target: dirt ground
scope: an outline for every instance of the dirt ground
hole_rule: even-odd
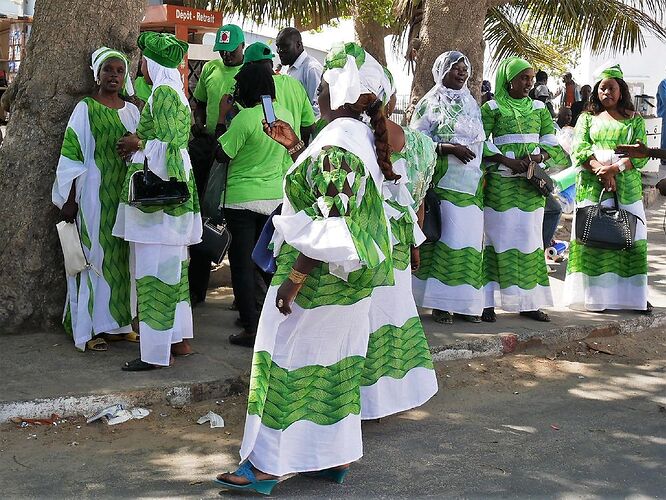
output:
[[[67,497],[75,491],[82,496],[124,497],[129,496],[164,497],[173,495],[167,490],[140,490],[136,484],[125,493],[106,490],[108,478],[121,482],[176,474],[181,485],[191,486],[193,498],[207,495],[202,489],[211,487],[212,472],[233,468],[242,435],[245,412],[245,394],[240,394],[221,400],[206,401],[182,407],[159,405],[149,406],[150,416],[111,427],[100,421],[86,425],[84,417],[68,418],[56,425],[19,427],[13,423],[0,426],[0,484],[14,485],[3,492],[13,497]],[[664,395],[666,375],[666,333],[662,328],[621,336],[598,338],[554,346],[540,345],[530,346],[523,352],[499,358],[482,358],[441,363],[437,367],[440,389],[441,404],[465,406],[465,402],[481,398],[500,403],[535,388],[559,391],[597,391],[600,399],[614,397],[614,391],[624,391],[627,398],[646,393]],[[657,386],[651,388],[627,383],[614,389],[612,378],[615,373],[629,368],[636,373],[664,374],[647,383]],[[146,460],[137,471],[129,470],[126,476],[100,471],[100,464],[132,461],[145,456]],[[198,425],[195,420],[212,410],[225,418],[225,428],[211,429],[208,424]],[[654,411],[663,415],[666,425],[666,398],[655,398]],[[63,474],[70,486],[52,490],[49,482]],[[553,431],[558,431],[560,423],[548,422]],[[576,383],[575,390],[569,387],[573,378]],[[425,407],[440,404],[429,402]]]

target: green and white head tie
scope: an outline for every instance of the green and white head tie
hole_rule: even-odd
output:
[[[96,82],[99,83],[99,73],[103,65],[103,63],[109,59],[114,58],[118,59],[124,62],[125,66],[125,75],[123,89],[125,95],[130,96],[134,95],[134,90],[129,73],[129,60],[125,54],[117,50],[106,47],[101,47],[92,53],[92,59],[91,68],[93,72],[93,76]]]
[[[382,66],[358,44],[350,42],[334,46],[326,57],[324,68],[323,79],[329,84],[330,104],[331,109],[335,110],[347,104],[355,104],[362,94],[371,93],[383,101],[385,93],[382,84],[387,78]]]
[[[392,73],[385,67],[383,67],[384,73],[384,77],[382,80],[382,84],[383,93],[382,102],[385,107],[392,97],[397,91]]]
[[[595,83],[601,81],[605,79],[623,79],[624,77],[623,72],[619,64],[606,63],[599,67],[595,73]]]

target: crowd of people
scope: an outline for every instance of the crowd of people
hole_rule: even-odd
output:
[[[573,149],[569,155],[558,142],[551,101],[558,96],[544,92],[545,79],[527,61],[513,57],[500,63],[493,93],[485,82],[481,107],[466,85],[473,69],[466,55],[452,50],[439,55],[432,69],[434,87],[417,103],[409,127],[390,120],[397,93],[391,73],[356,43],[335,45],[322,66],[305,52],[299,31],[286,27],[277,37],[277,54],[287,74],[275,74],[272,49],[259,41],[246,47],[241,28],[227,24],[218,30],[215,47],[222,58],[205,64],[194,93],[195,107],[191,110],[178,69],[188,45],[169,34],[146,32],[140,36],[143,111],[126,99],[134,93],[129,62],[123,53],[103,46],[91,55],[96,91],[77,104],[66,129],[52,197],[64,220],[76,223],[89,267],[67,280],[67,301],[63,322],[78,349],[105,350],[109,339],[139,341],[141,357],[125,363],[123,370],[142,371],[168,365],[192,352],[192,305],[204,301],[212,262],[197,249],[202,233],[201,201],[213,162],[225,166],[226,185],[219,204],[232,236],[229,257],[239,330],[229,342],[255,349],[239,470],[219,475],[216,480],[227,488],[269,493],[283,475],[300,472],[341,483],[362,452],[361,422],[421,406],[437,392],[437,381],[418,307],[428,308],[439,323],[497,321],[496,307],[536,321],[550,321],[544,309],[553,305],[543,247],[552,240],[561,211],[557,198],[537,191],[526,175],[535,169],[577,167],[576,206],[614,203],[638,217],[635,241],[628,251],[591,248],[572,239],[566,279],[565,303],[585,310],[630,309],[647,313],[647,250],[640,170],[648,155],[644,119],[635,112],[620,67],[603,68],[590,92],[579,88],[568,74],[561,91],[561,108],[572,110],[583,97],[590,100],[575,118]],[[186,187],[185,199],[155,206],[130,202],[139,171]],[[274,228],[270,248],[277,268],[270,274],[256,265],[251,256],[262,232]],[[438,233],[426,243],[423,228],[431,217],[439,218]],[[267,123],[261,96],[271,96],[276,120]]]

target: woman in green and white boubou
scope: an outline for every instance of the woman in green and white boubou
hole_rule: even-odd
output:
[[[319,95],[320,111],[328,123],[306,149],[293,135],[283,133],[287,126],[279,121],[267,132],[289,149],[295,162],[286,175],[282,214],[274,217],[277,270],[265,302],[257,332],[240,468],[233,473],[220,474],[216,481],[231,490],[251,490],[268,494],[283,475],[300,472],[341,483],[353,462],[362,457],[361,416],[361,383],[371,329],[369,318],[374,288],[394,283],[390,230],[384,212],[382,191],[384,180],[398,179],[392,170],[379,84],[384,75],[383,68],[357,44],[349,43],[333,49],[328,55]],[[376,134],[359,119],[364,112],[369,113]]]
[[[453,312],[468,321],[479,322],[484,305],[482,254],[483,248],[483,180],[482,157],[485,134],[478,104],[467,87],[467,82],[472,70],[469,60],[460,52],[452,51],[441,54],[435,61],[432,71],[435,85],[417,104],[410,127],[426,134],[437,143],[438,160],[434,180],[434,190],[440,200],[442,232],[438,242],[421,246],[421,265],[414,278],[414,295],[418,306],[432,308],[433,320],[447,324],[453,323]]]
[[[127,164],[116,151],[116,143],[123,135],[135,132],[140,114],[136,106],[123,100],[120,96],[121,91],[130,96],[134,93],[128,71],[128,58],[121,52],[104,47],[93,52],[91,68],[98,87],[94,94],[81,100],[70,117],[64,137],[52,192],[52,202],[60,208],[63,220],[77,223],[85,255],[92,268],[84,270],[75,277],[67,277],[67,299],[63,321],[64,328],[73,335],[75,346],[81,350],[89,349],[97,351],[107,350],[107,345],[103,334],[109,334],[106,338],[136,340],[131,325],[135,310],[131,298],[132,279],[130,275],[129,246],[124,240],[111,235],[127,170]]]
[[[138,43],[143,55],[142,70],[147,82],[152,85],[152,92],[142,112],[136,134],[122,138],[118,144],[119,151],[126,156],[133,154],[126,178],[113,234],[130,242],[135,273],[140,337],[141,357],[126,363],[122,368],[126,371],[142,371],[170,365],[174,356],[186,356],[192,352],[188,342],[193,336],[193,328],[188,279],[188,246],[201,242],[202,226],[198,198],[187,147],[190,132],[191,112],[178,68],[187,49],[187,44],[168,34],[145,32],[139,36]],[[132,174],[144,168],[144,158],[150,171],[165,180],[174,178],[187,184],[190,196],[184,203],[158,206],[130,206],[129,201],[129,187]]]

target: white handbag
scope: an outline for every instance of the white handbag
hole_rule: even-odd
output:
[[[64,258],[65,269],[68,276],[75,276],[82,271],[91,267],[84,254],[77,226],[75,223],[71,223],[64,221],[60,221],[56,226]]]

